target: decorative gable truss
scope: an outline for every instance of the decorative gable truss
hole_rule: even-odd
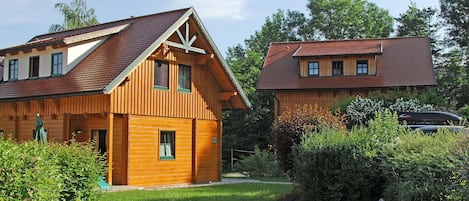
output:
[[[196,52],[196,53],[205,54],[207,53],[204,49],[192,46],[196,40],[197,38],[197,33],[194,33],[191,38],[190,36],[189,27],[189,22],[185,22],[185,33],[184,37],[183,35],[180,30],[181,29],[177,29],[176,32],[181,42],[182,43],[179,43],[171,41],[168,40],[164,42],[166,45],[174,47],[183,49],[186,52],[184,53],[189,53],[189,51]]]

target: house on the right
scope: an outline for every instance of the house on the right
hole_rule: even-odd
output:
[[[275,115],[279,115],[288,108],[293,108],[297,105],[314,104],[325,107],[329,106],[347,97],[360,95],[366,97],[371,93],[379,91],[397,90],[410,87],[417,90],[436,84],[429,39],[425,37],[403,37],[401,38],[359,39],[349,40],[339,40],[304,42],[276,42],[271,44],[267,53],[261,76],[257,85],[257,90],[270,90],[274,92],[275,106]]]

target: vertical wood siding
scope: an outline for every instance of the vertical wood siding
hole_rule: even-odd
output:
[[[4,136],[2,137],[9,138],[15,138],[16,134],[15,122],[16,120],[12,118],[0,118],[0,130],[3,130],[4,132]]]
[[[358,95],[365,97],[367,94],[367,90],[363,89],[364,90],[347,90],[325,91],[316,90],[302,91],[277,91],[275,94],[278,100],[276,102],[276,114],[279,115],[283,112],[289,109],[295,109],[296,105],[301,106],[305,104],[316,104],[322,107],[328,107],[348,97],[355,97]]]
[[[368,60],[368,75],[376,75],[376,60],[374,56],[349,56],[345,57],[325,57],[313,59],[314,58],[300,59],[300,77],[308,77],[308,63],[314,61],[319,62],[319,68],[320,76],[332,76],[332,61],[343,61],[344,72],[344,76],[354,76],[357,74],[356,69],[356,62],[359,60]]]
[[[169,90],[159,89],[154,88],[154,69],[155,63],[154,59],[148,59],[142,62],[128,77],[129,81],[125,82],[115,89],[111,94],[112,107],[110,112],[117,113],[126,113],[138,115],[145,115],[167,117],[171,117],[205,119],[214,120],[221,119],[221,103],[219,99],[220,90],[216,81],[212,73],[208,70],[208,66],[202,65],[196,65],[196,56],[177,51],[168,53],[165,57],[161,54],[156,54],[156,59],[169,61]],[[178,91],[178,64],[182,64],[191,66],[192,91],[188,93]]]
[[[192,119],[167,118],[131,115],[129,116],[128,167],[128,185],[149,186],[173,184],[192,183]],[[159,157],[159,143],[160,131],[175,131],[176,138],[175,141],[175,160],[161,160]]]

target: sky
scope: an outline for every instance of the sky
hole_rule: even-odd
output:
[[[87,0],[87,6],[94,9],[99,22],[103,23],[128,18],[131,16],[139,16],[162,12],[181,8],[194,7],[197,13],[201,17],[202,22],[221,53],[225,56],[228,48],[242,43],[263,26],[267,16],[268,17],[277,12],[278,9],[287,10],[296,10],[304,13],[309,17],[308,11],[306,7],[308,0],[125,0],[121,1],[111,0]],[[58,2],[68,3],[73,0],[0,0],[9,3],[1,3],[2,20],[0,20],[0,49],[22,44],[28,41],[36,35],[47,33],[51,24],[62,24],[64,18],[59,11],[53,7]],[[381,8],[388,10],[391,16],[396,17],[407,10],[410,0],[369,0],[377,5]],[[439,8],[439,0],[413,0],[419,8],[426,7]]]

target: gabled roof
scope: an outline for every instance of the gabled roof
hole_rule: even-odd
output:
[[[251,106],[249,101],[208,34],[193,8],[182,9],[116,21],[78,29],[41,35],[35,37],[25,44],[0,50],[0,54],[51,45],[59,45],[106,36],[107,39],[72,70],[64,76],[43,78],[32,80],[23,80],[0,83],[0,101],[5,100],[84,94],[109,94],[145,59],[191,17],[197,22],[207,39],[209,44],[214,50],[214,54],[221,64],[223,75],[218,79],[222,89],[235,90],[238,95],[232,98],[234,108],[245,108]]]
[[[294,42],[272,43],[267,54],[260,78],[257,85],[257,89],[264,90],[301,89],[332,89],[355,88],[375,88],[392,87],[415,86],[427,86],[436,84],[432,61],[429,39],[425,37],[405,37],[402,38],[362,39],[350,40],[342,40],[307,42]],[[364,76],[351,76],[311,77],[303,78],[299,76],[299,60],[306,57],[352,56],[350,55],[375,55],[377,66],[376,75]]]

